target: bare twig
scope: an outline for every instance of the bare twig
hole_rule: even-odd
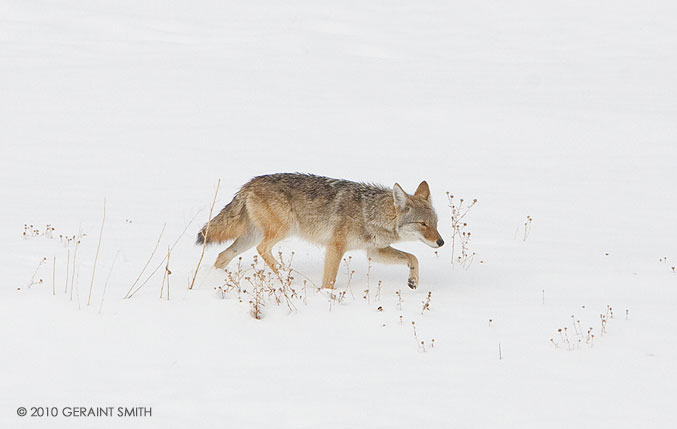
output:
[[[168,250],[166,260],[167,262],[165,268],[165,273],[164,273],[162,282],[161,286],[160,299],[162,299],[163,295],[165,280],[167,281],[167,298],[169,301],[169,274],[170,276],[171,272],[169,269],[169,262],[171,249],[168,245]]]
[[[69,276],[70,260],[70,248],[67,248],[67,257],[66,276],[65,289],[64,293],[67,294],[68,290],[68,280]]]
[[[306,280],[312,284],[314,288],[318,288],[317,284],[311,279],[307,276],[295,269],[290,269],[290,272],[296,273],[302,276]]]
[[[92,274],[89,291],[87,305],[89,306],[91,301],[91,297],[93,286],[95,275],[96,266],[99,254],[100,247],[102,238],[102,234],[104,226],[106,213],[106,200],[104,197],[103,214],[102,221],[97,248],[93,265]]]
[[[172,249],[168,248],[167,261],[165,269],[166,270],[167,278],[167,300],[171,299],[170,298],[170,276],[172,273],[169,268],[170,256],[171,250]]]
[[[160,299],[164,298],[163,297],[164,286],[167,276],[166,269],[162,279],[160,295]]]
[[[101,312],[104,300],[108,282],[112,272],[114,266],[118,256],[120,252],[120,250],[118,250],[115,256],[108,273],[106,280],[104,284],[100,306],[98,311],[99,315]]]
[[[53,276],[52,280],[53,291],[53,295],[55,295],[55,268],[56,258],[57,257],[53,256]]]
[[[79,229],[79,231],[75,246],[74,256],[73,261],[73,270],[71,280],[70,300],[72,301],[73,295],[73,290],[76,274],[76,264],[77,252],[79,247],[81,234],[81,229]]]
[[[148,276],[129,296],[129,298],[133,297],[153,276],[158,270],[164,266],[166,260],[165,256],[158,265]],[[199,213],[200,209],[193,217],[185,227],[183,231],[172,245],[171,250],[175,249],[174,248],[183,236]]]
[[[527,216],[524,225],[524,230],[523,241],[527,241],[526,240],[530,234],[531,226],[533,219],[531,216]]]
[[[44,258],[41,258],[39,263],[34,272],[27,287],[30,288],[34,283],[34,279],[38,271],[42,265],[46,262],[46,258],[42,257]]]
[[[219,189],[220,185],[220,180],[219,178],[216,188],[213,200],[210,208],[209,217],[205,230],[203,244],[201,254],[193,277],[190,285],[188,290],[192,290],[197,276],[197,274],[204,256],[205,251],[207,243],[207,239],[210,225],[212,218],[213,209],[215,204]]]
[[[139,280],[150,263],[159,245],[161,239],[166,227],[166,223],[165,223],[158,238],[153,250],[148,260],[141,271],[136,279],[128,291],[124,298],[125,299],[131,298],[130,292],[133,290]]]
[[[79,267],[77,270],[77,274],[75,277],[75,286],[76,294],[78,305],[78,310],[82,309],[81,308],[80,300],[79,295],[79,287],[78,289],[79,281]],[[71,291],[73,287],[73,285],[72,284],[71,287]]]

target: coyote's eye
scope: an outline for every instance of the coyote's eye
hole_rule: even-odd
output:
[[[420,225],[424,227],[427,227],[427,224],[424,222],[419,222]]]

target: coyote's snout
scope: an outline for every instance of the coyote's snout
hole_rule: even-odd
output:
[[[396,183],[391,189],[375,185],[297,173],[284,173],[256,177],[244,185],[229,204],[203,227],[197,237],[197,243],[218,243],[229,240],[235,240],[228,248],[219,254],[213,266],[224,269],[234,257],[256,245],[258,252],[273,272],[278,273],[278,263],[271,252],[274,245],[289,235],[297,235],[311,242],[326,246],[322,288],[333,288],[342,256],[348,250],[365,249],[371,259],[378,262],[407,265],[410,270],[408,284],[412,289],[417,287],[419,279],[417,257],[389,246],[396,241],[419,240],[434,248],[442,247],[444,242],[437,229],[437,217],[430,200],[430,192],[427,182],[422,181],[413,195],[408,194]]]

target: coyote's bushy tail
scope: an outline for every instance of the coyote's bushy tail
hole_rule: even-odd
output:
[[[245,234],[249,228],[249,219],[246,208],[244,196],[239,192],[230,203],[225,206],[222,210],[201,229],[197,236],[196,244],[200,245],[205,243],[220,243],[224,241],[231,240]]]

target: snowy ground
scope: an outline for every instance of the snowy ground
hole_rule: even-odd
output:
[[[677,34],[674,2],[475,2],[173,1],[169,2],[4,0],[0,5],[0,172],[2,284],[0,291],[0,426],[4,428],[215,427],[672,427],[675,419],[677,272],[677,231],[675,194],[677,149]],[[217,179],[222,179],[216,209],[226,204],[241,184],[257,174],[299,171],[392,185],[396,181],[411,193],[423,178],[430,182],[443,236],[450,243],[450,215],[444,192],[479,201],[467,217],[477,257],[468,270],[451,266],[449,245],[436,254],[420,242],[395,246],[415,253],[421,261],[421,285],[415,292],[406,288],[406,268],[373,264],[367,284],[365,254],[352,252],[352,295],[331,307],[327,295],[310,290],[294,312],[268,301],[261,321],[250,316],[248,303],[215,292],[220,274],[208,270],[220,248],[208,248],[194,291],[187,290],[201,253],[193,238],[207,218]],[[171,254],[170,300],[160,300],[162,269],[131,299],[122,299],[147,262],[165,222],[167,226],[147,273],[159,265],[168,247],[189,227]],[[319,283],[323,249],[290,239],[279,247],[288,254],[294,250],[294,268]],[[63,417],[63,407],[152,406],[152,417]],[[24,224],[55,228],[53,237],[22,237]],[[88,299],[105,197],[106,217],[89,306]],[[84,234],[76,257],[58,236]],[[30,417],[31,407],[58,407],[58,417]],[[596,335],[592,345],[576,333],[572,317]],[[614,311],[602,336],[600,318],[609,305]],[[526,216],[534,218],[528,239],[522,240]],[[430,311],[420,314],[427,292],[432,292]],[[556,331],[567,326],[570,348]],[[382,280],[381,299],[374,297],[376,281]],[[343,269],[337,283],[344,289],[348,279]],[[414,339],[412,320],[426,351]],[[18,407],[27,407],[29,416],[17,417]],[[369,283],[369,303],[361,296]],[[100,313],[105,281],[110,276]]]

